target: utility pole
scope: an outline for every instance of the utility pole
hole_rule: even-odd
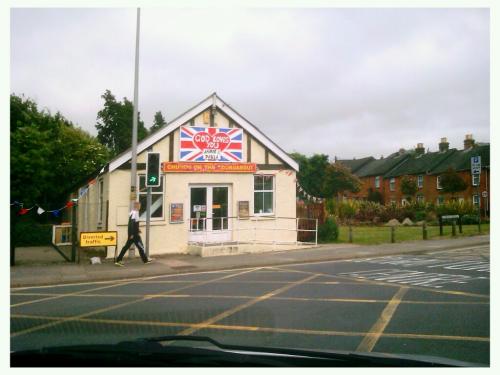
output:
[[[140,8],[137,8],[136,35],[135,62],[134,87],[133,119],[132,140],[131,174],[130,203],[130,210],[134,208],[134,203],[137,199],[137,150],[138,106],[138,92],[139,58],[140,23]],[[135,247],[130,249],[129,256],[131,257],[135,257]]]

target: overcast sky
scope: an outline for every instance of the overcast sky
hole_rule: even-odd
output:
[[[490,23],[488,9],[162,9],[142,8],[141,13],[139,103],[141,117],[149,128],[152,123],[154,113],[159,110],[170,120],[214,92],[257,126],[286,151],[310,154],[318,152],[341,158],[387,155],[401,148],[412,148],[421,141],[431,151],[437,150],[440,137],[447,137],[452,147],[462,148],[465,134],[472,133],[477,141],[489,143],[490,109]],[[43,108],[60,112],[71,121],[94,135],[97,112],[103,105],[102,95],[107,88],[119,99],[126,97],[132,100],[135,38],[135,9],[12,9],[11,17],[11,92],[31,97]]]

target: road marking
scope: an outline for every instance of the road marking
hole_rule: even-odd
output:
[[[93,315],[114,310],[119,308],[137,303],[151,299],[152,298],[147,297],[143,297],[137,300],[129,301],[115,305],[113,305],[75,316],[70,317],[66,317],[64,320],[56,322],[48,323],[38,326],[29,328],[25,330],[19,331],[11,334],[11,338],[15,337],[50,327],[63,323],[73,321],[80,318],[84,318]],[[171,294],[176,292],[182,290],[190,288],[194,286],[199,286],[207,284],[219,280],[241,275],[261,268],[255,268],[253,269],[248,269],[242,272],[234,274],[227,275],[214,279],[206,281],[202,281],[197,284],[193,284],[165,292],[164,294]]]
[[[324,330],[315,330],[271,327],[249,326],[215,324],[211,324],[200,328],[210,329],[232,331],[245,331],[258,332],[281,333],[299,334],[325,336],[341,336],[362,337],[366,336],[369,332],[355,332]],[[73,320],[78,322],[117,325],[148,326],[165,327],[198,328],[201,323],[164,322],[119,320],[94,318],[79,318]],[[438,335],[397,333],[382,333],[380,338],[393,338],[414,339],[437,340],[468,341],[483,342],[490,342],[490,337]],[[36,316],[21,314],[12,314],[12,318],[48,320],[61,320],[65,317],[52,317]]]
[[[232,295],[196,294],[175,294],[171,295],[159,294],[84,294],[77,297],[98,298],[134,298],[147,297],[151,299],[160,298],[168,298],[172,299],[179,298],[210,298],[215,299],[219,298],[224,299],[254,299],[256,296],[242,295]],[[359,303],[387,303],[391,300],[369,299],[343,298],[329,298],[287,297],[271,297],[270,300],[297,301],[324,302],[336,302]],[[491,302],[477,301],[423,301],[405,300],[400,302],[403,304],[420,304],[443,305],[489,305]],[[15,293],[14,296],[19,296],[44,295],[51,296],[56,294],[20,293]]]
[[[313,279],[318,275],[311,275],[302,280],[296,281],[275,290],[267,293],[261,296],[255,298],[247,302],[225,311],[212,317],[197,325],[197,327],[193,327],[185,330],[179,333],[179,335],[190,335],[199,330],[205,327],[223,319],[240,311],[254,305],[259,302],[263,301],[303,283]]]
[[[382,312],[379,318],[375,323],[359,345],[355,351],[371,352],[378,341],[380,337],[391,320],[396,310],[402,299],[408,290],[408,286],[400,288],[389,302]]]
[[[338,279],[353,281],[357,281],[361,284],[370,285],[375,285],[396,287],[400,286],[399,284],[387,282],[352,277],[332,275],[323,273],[318,273],[310,271],[294,270],[290,268],[289,272],[296,272],[306,274],[318,274],[322,276]],[[411,289],[416,290],[437,293],[462,296],[484,298],[490,298],[490,295],[479,294],[475,293],[447,290],[441,290],[430,288],[415,286],[411,286]],[[280,269],[287,270],[281,266]],[[270,268],[276,268],[275,266]]]

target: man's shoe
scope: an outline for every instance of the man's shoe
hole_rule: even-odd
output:
[[[153,258],[148,258],[146,262],[144,263],[147,264],[151,263],[155,260]]]
[[[121,260],[120,262],[117,262],[113,263],[117,266],[122,267],[124,266],[124,264]]]

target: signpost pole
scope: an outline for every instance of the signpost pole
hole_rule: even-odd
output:
[[[15,266],[15,256],[16,236],[16,225],[17,217],[16,213],[15,208],[11,207],[10,217],[11,219],[10,223],[11,225],[10,249],[10,264],[11,266]]]
[[[147,197],[146,218],[146,257],[150,258],[149,257],[149,249],[150,229],[150,221],[151,211],[150,213],[151,207],[151,187],[147,187]]]

